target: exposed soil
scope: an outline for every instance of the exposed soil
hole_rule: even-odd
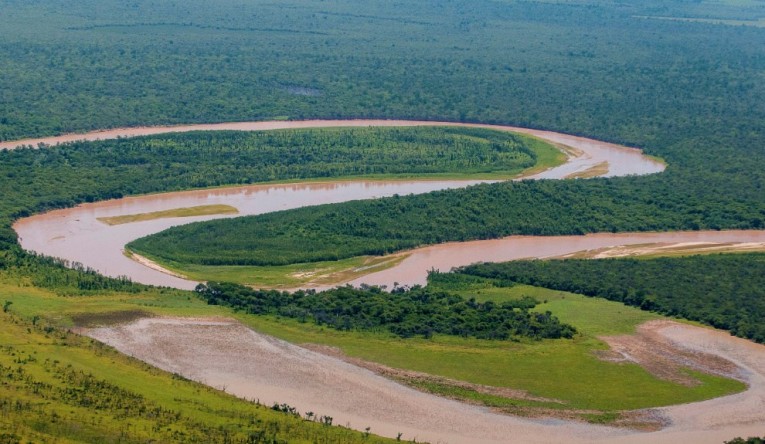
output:
[[[567,421],[551,412],[552,419],[514,417],[420,392],[382,377],[374,372],[325,354],[337,354],[336,350],[326,349],[319,353],[257,333],[230,319],[210,319],[152,318],[115,326],[88,330],[87,334],[151,364],[248,399],[257,399],[263,404],[286,403],[302,411],[332,416],[336,423],[362,430],[367,427],[374,433],[395,437],[401,431],[403,438],[455,443],[501,443],[505,442],[552,443],[566,442],[573,443],[673,443],[680,442],[719,443],[732,437],[761,435],[765,420],[765,347],[714,330],[668,321],[652,321],[641,327],[636,340],[642,347],[624,339],[618,344],[629,343],[630,350],[643,349],[637,356],[650,366],[659,366],[658,362],[678,366],[668,355],[679,353],[681,362],[745,379],[750,386],[746,392],[702,402],[635,412],[618,420],[610,427]],[[426,377],[413,372],[393,372],[406,377]],[[493,392],[522,397],[523,391]],[[573,418],[588,413],[571,411]],[[662,350],[654,354],[647,349],[658,347]],[[374,366],[375,371],[386,372],[384,367]],[[547,416],[546,412],[539,410],[536,416]],[[468,385],[472,389],[484,389],[480,386]]]
[[[623,436],[610,441],[620,443],[650,443],[666,444],[682,442],[707,443],[720,443],[738,436],[762,436],[765,429],[765,346],[732,336],[727,332],[668,321],[650,321],[646,327],[665,340],[686,350],[713,355],[731,362],[739,368],[739,375],[750,386],[747,390],[737,394],[694,403],[666,407],[657,410],[669,419],[671,426],[654,433]]]
[[[671,256],[695,254],[747,252],[765,251],[765,242],[679,242],[675,243],[667,242],[654,243],[631,245],[610,246],[604,248],[582,251],[559,256],[559,258],[597,259],[636,256]]]
[[[609,171],[609,165],[608,161],[604,161],[583,171],[570,174],[564,178],[569,179],[578,179],[591,178],[601,176],[605,174]]]
[[[301,344],[304,348],[337,358],[359,367],[365,368],[377,374],[425,392],[442,396],[423,387],[432,383],[443,387],[456,388],[513,400],[530,401],[561,405],[555,408],[541,406],[525,405],[490,408],[495,412],[536,419],[552,419],[583,422],[594,422],[604,414],[600,411],[565,408],[565,401],[531,395],[527,391],[505,387],[496,387],[472,383],[410,370],[398,369],[345,355],[339,348],[320,344]],[[644,431],[652,431],[660,429],[668,424],[668,420],[653,409],[618,412],[615,420],[608,419],[608,425]],[[479,406],[484,406],[482,402],[455,396],[447,396],[451,399]]]
[[[420,392],[333,357],[311,351],[265,335],[259,334],[230,319],[153,318],[139,320],[130,324],[88,330],[87,335],[113,346],[122,352],[164,369],[263,404],[286,403],[304,413],[308,411],[333,417],[335,424],[347,425],[360,430],[370,427],[372,432],[394,437],[401,431],[404,438],[422,441],[460,443],[464,442],[493,443],[506,442],[507,436],[520,436],[526,442],[553,442],[544,434],[545,430],[559,430],[555,434],[558,438],[587,432],[587,437],[598,436],[610,429],[589,430],[587,425],[572,423],[547,425],[531,420],[495,414],[488,410]]]
[[[134,261],[153,270],[155,270],[168,275],[176,277],[182,279],[187,278],[183,275],[167,269],[163,267],[157,263],[143,256],[133,252],[127,252],[126,250],[125,255]]]
[[[312,289],[319,290],[330,288],[379,270],[384,270],[395,266],[408,257],[408,253],[396,253],[380,257],[367,257],[361,266],[342,269],[325,268],[302,272],[291,273],[291,277],[299,279],[305,279],[305,282],[297,285],[288,285],[274,287],[290,291],[301,289]],[[258,286],[258,288],[270,288],[266,286]]]
[[[653,321],[642,324],[638,328],[636,334],[601,337],[612,349],[596,353],[601,359],[613,362],[632,362],[639,365],[658,378],[688,386],[699,385],[699,381],[684,370],[691,369],[705,373],[718,375],[741,380],[745,379],[740,368],[730,361],[717,355],[686,349],[668,340],[658,332],[662,329],[676,323],[672,321]]]
[[[696,244],[713,244],[726,245],[718,251],[732,251],[735,247],[742,251],[755,251],[757,245],[765,245],[765,230],[745,230],[713,231],[709,230],[689,232],[599,233],[574,236],[512,236],[500,239],[446,243],[424,247],[408,251],[409,256],[398,265],[389,269],[373,273],[349,282],[353,285],[367,284],[392,286],[392,282],[398,282],[402,285],[426,285],[427,270],[434,269],[448,272],[452,268],[478,262],[498,262],[522,259],[531,259],[565,257],[587,257],[589,251],[639,251],[645,254],[667,254],[667,250],[661,251],[661,246]],[[655,245],[658,250],[652,250],[649,245]],[[626,244],[628,247],[614,247]]]
[[[263,403],[285,402],[304,412],[308,410],[335,418],[335,423],[362,429],[369,426],[373,433],[442,442],[500,443],[509,441],[550,443],[567,442],[702,442],[717,443],[733,437],[761,435],[765,425],[765,347],[717,331],[675,323],[649,324],[641,339],[616,339],[617,352],[669,378],[679,378],[677,360],[721,372],[731,371],[731,362],[751,388],[743,393],[703,402],[642,412],[648,424],[668,418],[669,426],[653,433],[639,433],[621,428],[596,426],[565,421],[514,418],[420,392],[381,377],[372,371],[257,333],[230,319],[142,319],[125,324],[88,330],[88,334],[146,362],[249,399],[260,399]],[[35,226],[24,220],[16,224],[26,248],[29,241],[36,251],[84,263],[110,275],[142,276],[129,265],[146,268],[128,260],[128,269],[104,269],[114,257],[66,256],[71,253],[112,251],[117,257],[124,243],[168,227],[161,220],[141,224],[149,231],[138,233],[114,226],[96,234],[97,217],[141,213],[209,203],[226,193],[240,194],[249,201],[258,196],[258,212],[281,210],[287,202],[292,208],[317,203],[317,193],[294,193],[287,197],[281,193],[326,187],[327,203],[347,200],[340,189],[348,184],[329,183],[316,185],[275,185],[186,193],[174,193],[182,202],[172,202],[168,195],[105,202],[33,217],[42,224]],[[763,242],[763,232],[672,233],[611,234],[545,239],[521,236],[494,241],[439,245],[418,250],[396,267],[363,278],[369,284],[389,284],[395,281],[408,285],[423,283],[426,270],[434,267],[444,269],[480,260],[508,260],[523,257],[545,257],[626,243],[686,242],[714,240],[718,242]],[[560,178],[581,173],[607,160],[608,175],[647,174],[664,170],[662,163],[643,158],[637,150],[562,134],[508,127],[495,128],[519,131],[579,150],[568,164],[537,174],[536,178]],[[402,126],[439,124],[430,122],[370,121],[314,121],[306,122],[248,122],[217,125],[120,129],[87,134],[0,144],[11,149],[19,144],[53,143],[196,130],[253,130],[331,126]],[[195,283],[171,279],[160,284],[187,288]],[[365,191],[373,197],[388,193],[407,194],[390,188],[383,191]],[[435,185],[407,184],[422,193]],[[273,196],[272,208],[264,204],[265,193]],[[222,196],[219,203],[230,204],[232,196]]]

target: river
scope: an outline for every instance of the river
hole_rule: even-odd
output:
[[[88,204],[38,215],[17,221],[14,226],[25,249],[83,264],[109,276],[127,276],[137,282],[189,289],[197,284],[142,265],[123,255],[124,245],[134,239],[154,233],[179,224],[230,216],[226,215],[160,219],[113,226],[100,222],[99,218],[142,213],[204,205],[224,204],[236,207],[240,215],[253,215],[311,205],[390,196],[423,193],[436,190],[469,186],[480,182],[472,180],[345,181],[314,183],[257,185],[139,196]],[[605,176],[658,173],[666,167],[662,163],[642,155],[640,150],[570,135],[515,127],[464,124],[468,126],[514,131],[538,137],[563,147],[568,154],[568,161],[562,165],[530,176],[535,179],[561,179],[604,165],[608,166]],[[366,120],[323,121],[307,121],[245,122],[221,124],[117,129],[90,133],[1,143],[0,148],[12,149],[21,146],[53,145],[78,140],[96,140],[197,130],[258,130],[330,127],[454,125],[445,122]],[[442,260],[437,268],[445,269],[479,260],[498,260],[496,256],[484,258],[464,255],[459,244],[451,244],[449,251],[442,248],[438,253]],[[397,279],[382,284],[397,282],[403,285],[421,283],[429,266],[418,263],[403,273],[412,276],[412,281]],[[619,234],[614,242],[643,243],[642,234],[630,238]],[[560,251],[565,252],[585,246],[587,241],[569,239],[569,246]],[[561,237],[543,241],[563,246]],[[388,271],[388,275],[403,272],[401,265]],[[523,257],[535,256],[530,250]],[[415,264],[411,258],[406,264]],[[466,263],[461,257],[470,258]],[[423,258],[419,252],[415,258]],[[507,245],[506,241],[495,241]]]
[[[341,361],[254,332],[231,320],[146,319],[127,325],[88,331],[89,335],[159,367],[216,386],[226,386],[229,392],[248,398],[260,397],[267,402],[274,400],[336,416],[337,422],[391,436],[405,431],[405,437],[445,442],[628,442],[718,442],[740,435],[760,434],[765,417],[765,347],[709,329],[671,323],[658,330],[670,342],[728,358],[746,371],[750,389],[743,393],[699,403],[660,409],[673,424],[659,432],[646,433],[559,421],[540,421],[497,415],[481,409],[417,392]],[[28,217],[15,223],[23,248],[81,263],[112,276],[126,275],[139,282],[188,288],[196,284],[143,266],[122,255],[125,242],[178,224],[224,216],[162,219],[110,226],[97,218],[214,204],[235,206],[241,214],[253,214],[317,204],[413,193],[474,185],[477,181],[340,181],[321,183],[259,185],[139,196],[90,204]],[[721,242],[765,242],[765,231],[705,231],[672,233],[605,233],[582,236],[537,237],[517,236],[495,240],[443,244],[416,249],[396,267],[363,277],[356,282],[410,285],[423,283],[428,268],[445,269],[474,262],[547,257],[610,246],[654,243]],[[567,135],[517,128],[474,125],[523,132],[569,147],[569,162],[533,177],[563,179],[606,163],[608,176],[658,173],[665,165],[643,156],[638,150]],[[350,121],[259,122],[175,127],[120,129],[86,134],[1,143],[0,148],[14,148],[21,145],[53,144],[80,139],[89,140],[195,130],[256,130],[337,126],[367,126],[442,125],[446,123],[354,120]]]

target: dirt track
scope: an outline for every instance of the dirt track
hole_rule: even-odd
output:
[[[765,422],[765,347],[715,331],[668,321],[652,322],[643,327],[651,332],[655,340],[671,347],[670,341],[685,344],[692,351],[708,353],[722,357],[736,364],[751,387],[744,393],[693,404],[656,409],[672,422],[670,426],[658,432],[646,433],[554,420],[530,420],[494,414],[484,409],[418,392],[336,358],[317,353],[255,332],[232,320],[220,319],[153,319],[140,320],[121,326],[88,330],[87,335],[112,345],[123,352],[169,371],[174,372],[248,399],[258,399],[265,404],[276,402],[289,404],[300,411],[332,416],[335,423],[361,429],[371,427],[371,432],[394,437],[401,431],[405,438],[438,442],[498,443],[503,442],[543,443],[572,442],[637,442],[668,443],[683,442],[718,443],[736,436],[761,435]]]

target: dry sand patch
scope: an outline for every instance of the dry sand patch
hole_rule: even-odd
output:
[[[87,335],[113,346],[122,352],[161,368],[207,384],[248,399],[258,399],[262,404],[287,403],[303,413],[308,411],[333,417],[334,424],[347,425],[360,430],[370,427],[372,432],[393,437],[402,432],[403,438],[452,443],[507,443],[507,437],[516,436],[523,442],[547,443],[575,437],[573,442],[588,442],[593,438],[614,433],[608,428],[592,429],[589,425],[556,421],[541,422],[492,413],[488,410],[420,392],[333,357],[322,354],[255,332],[234,320],[215,319],[152,318],[116,326],[87,330]]]
[[[660,329],[677,324],[672,321],[651,321],[639,326],[635,334],[601,337],[612,349],[597,353],[601,359],[616,362],[632,362],[639,365],[658,378],[689,386],[696,386],[700,382],[683,370],[687,368],[703,372],[741,380],[746,380],[742,370],[732,362],[720,356],[705,352],[687,349],[669,340],[660,334]]]
[[[682,349],[682,359],[695,359],[713,370],[737,373],[751,386],[746,392],[702,402],[637,412],[649,420],[667,421],[668,426],[656,432],[640,432],[621,428],[597,426],[555,419],[529,419],[497,414],[485,409],[419,392],[344,361],[258,333],[231,319],[150,318],[116,326],[86,330],[86,334],[113,346],[122,352],[164,369],[227,391],[247,399],[257,399],[263,404],[286,403],[301,411],[334,417],[334,424],[346,425],[361,430],[370,427],[373,433],[394,437],[401,431],[404,438],[449,443],[496,443],[511,442],[534,443],[644,442],[667,443],[683,442],[718,443],[736,436],[753,436],[761,433],[765,425],[765,347],[715,330],[667,321],[649,322],[641,328],[642,338],[652,345],[659,343],[670,354]]]

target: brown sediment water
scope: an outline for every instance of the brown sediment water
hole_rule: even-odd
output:
[[[74,208],[53,211],[20,220],[14,225],[23,247],[28,250],[82,264],[108,276],[127,276],[137,282],[192,290],[196,283],[160,271],[133,260],[123,254],[125,244],[137,238],[161,231],[175,225],[219,218],[258,214],[306,206],[388,196],[396,194],[404,195],[465,186],[477,183],[477,181],[349,181],[347,182],[256,185],[241,187],[198,190],[132,197],[81,205]],[[157,219],[118,225],[109,225],[97,219],[212,204],[225,204],[236,208],[239,213]]]
[[[669,245],[689,243],[756,243],[765,245],[765,230],[730,230],[725,231],[655,232],[633,233],[601,233],[572,236],[512,236],[500,239],[463,242],[452,242],[425,247],[410,251],[409,256],[396,266],[355,280],[349,283],[356,285],[363,283],[374,285],[385,285],[390,287],[396,282],[402,285],[425,285],[428,271],[434,269],[445,272],[455,267],[481,262],[498,262],[522,259],[534,259],[558,257],[573,253],[610,247],[660,243]]]
[[[198,217],[160,219],[108,227],[99,222],[98,218],[144,213],[203,205],[225,204],[237,208],[240,215],[251,215],[311,205],[416,193],[473,185],[481,181],[459,180],[409,181],[346,181],[282,185],[262,185],[150,195],[82,205],[75,208],[55,211],[19,220],[14,226],[25,249],[83,264],[109,276],[127,276],[138,282],[191,289],[197,284],[144,266],[122,255],[124,245],[134,239],[154,233],[179,224],[232,216],[218,215]],[[530,176],[536,179],[560,179],[607,163],[609,169],[605,175],[647,174],[663,171],[664,165],[641,154],[640,150],[570,135],[514,127],[464,124],[462,126],[481,127],[525,133],[565,147],[568,157],[566,164]],[[455,124],[440,122],[378,120],[341,120],[337,121],[296,121],[252,122],[164,127],[126,128],[89,133],[0,143],[0,148],[45,144],[52,145],[78,140],[95,140],[197,130],[265,130],[289,128],[449,125]]]
[[[0,142],[0,149],[12,149],[25,146],[53,145],[81,140],[90,141],[194,131],[217,131],[221,130],[256,131],[283,129],[301,129],[331,127],[359,127],[448,126],[476,127],[514,132],[530,135],[558,144],[573,148],[572,152],[582,152],[580,156],[572,156],[566,164],[552,171],[544,172],[536,177],[541,178],[561,178],[587,170],[608,161],[609,169],[603,176],[612,176],[649,174],[663,171],[665,167],[663,163],[642,155],[640,150],[581,137],[547,131],[508,126],[427,121],[391,120],[360,120],[266,121],[145,127],[121,128],[75,134]]]
[[[765,347],[708,329],[673,323],[654,325],[656,334],[673,343],[726,358],[744,369],[750,388],[746,392],[705,402],[659,409],[673,424],[660,432],[647,433],[554,420],[530,420],[494,414],[486,410],[414,391],[332,357],[321,355],[255,332],[231,320],[145,319],[122,326],[92,330],[88,334],[142,360],[247,398],[257,398],[266,403],[278,401],[335,418],[335,423],[391,436],[403,431],[405,438],[443,442],[499,443],[504,442],[719,442],[737,436],[761,435],[765,419]],[[175,225],[224,216],[161,219],[114,226],[101,223],[97,218],[214,204],[227,204],[237,208],[241,214],[257,214],[303,206],[467,186],[479,181],[343,181],[339,182],[252,186],[149,195],[83,205],[22,219],[14,225],[25,249],[81,263],[108,275],[130,277],[136,281],[191,289],[195,283],[148,268],[122,255],[122,248],[129,241]],[[424,284],[427,270],[434,268],[446,271],[452,267],[475,262],[550,257],[620,245],[701,242],[765,242],[765,231],[707,231],[703,232],[597,234],[582,236],[539,237],[519,236],[496,240],[445,244],[417,249],[396,267],[353,281],[389,285]],[[538,174],[534,178],[565,178],[607,162],[609,175],[648,174],[662,171],[664,166],[632,149],[573,136],[519,128],[470,125],[524,132],[570,148],[568,163]],[[317,127],[446,125],[438,122],[356,121],[263,122],[124,129],[63,137],[1,143],[0,148],[13,148],[20,144],[57,143],[82,139],[89,140],[196,130],[256,130]]]

